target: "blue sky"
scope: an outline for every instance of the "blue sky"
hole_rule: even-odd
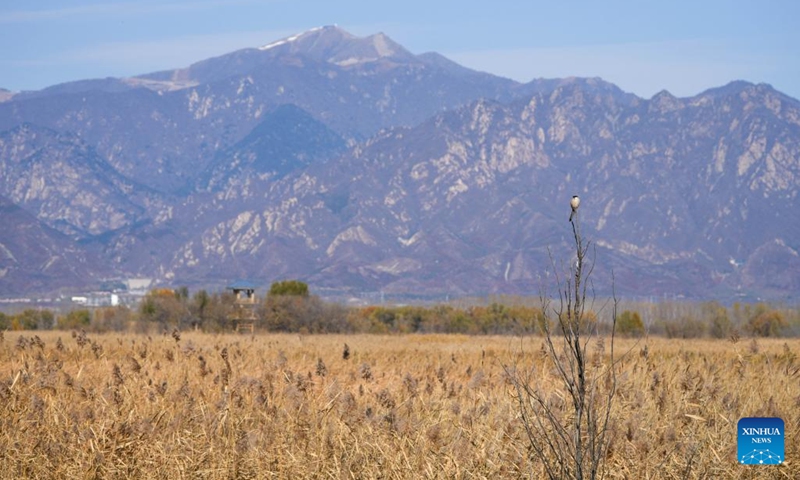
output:
[[[402,2],[307,0],[114,0],[4,0],[0,5],[0,86],[12,90],[30,90],[77,79],[127,76],[186,66],[196,61],[246,47],[254,47],[320,25],[335,24],[359,36],[381,31],[416,54],[434,50],[466,66],[523,81],[544,77],[599,76],[645,98],[665,88],[677,96],[689,96],[736,79],[767,83],[796,98],[800,98],[800,7],[799,1],[619,1],[462,1],[406,0]]]

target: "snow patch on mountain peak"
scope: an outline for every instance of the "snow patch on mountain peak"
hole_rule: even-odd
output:
[[[265,45],[257,48],[262,51],[267,50],[289,43],[293,42],[306,35],[315,32],[320,31],[326,27],[322,26],[312,28],[306,31]]]

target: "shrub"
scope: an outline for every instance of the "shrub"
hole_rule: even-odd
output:
[[[617,330],[619,334],[626,336],[641,336],[644,332],[644,325],[638,312],[626,310],[620,316],[617,322]]]
[[[682,317],[676,322],[664,322],[664,329],[668,338],[696,338],[703,337],[706,332],[706,324],[702,321],[688,315]]]
[[[333,304],[326,304],[315,296],[306,297],[290,295],[282,295],[278,296],[267,296],[258,311],[259,325],[270,331],[320,333],[346,332],[350,330],[346,319],[347,313],[343,307]]]
[[[163,329],[171,329],[177,327],[185,327],[191,323],[191,316],[185,303],[186,298],[182,293],[167,289],[158,289],[150,291],[143,299],[139,307],[139,316],[141,320],[157,325]]]
[[[754,335],[765,337],[777,337],[781,336],[782,330],[788,325],[781,312],[776,310],[772,310],[760,314],[749,321],[747,327],[748,331]]]
[[[46,310],[27,309],[22,312],[12,316],[10,320],[10,327],[14,330],[47,330],[53,328],[55,321],[54,322],[55,317],[52,311]]]
[[[88,309],[71,310],[66,316],[59,316],[57,323],[57,327],[62,330],[77,330],[84,329],[90,325],[91,321],[91,314]]]
[[[91,325],[91,329],[98,332],[117,331],[126,331],[130,326],[133,314],[129,308],[124,306],[117,306],[115,307],[107,307],[96,310]]]
[[[730,336],[733,326],[726,308],[717,302],[709,302],[702,305],[702,310],[707,322],[709,326],[709,332],[713,338],[726,338]]]

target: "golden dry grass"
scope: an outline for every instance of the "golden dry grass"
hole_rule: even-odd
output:
[[[516,404],[502,365],[543,367],[539,378],[552,382],[540,351],[542,338],[478,337],[448,335],[369,336],[227,335],[183,334],[178,342],[173,336],[101,335],[74,338],[63,332],[6,332],[0,347],[0,477],[11,478],[539,478],[540,468],[529,452]],[[686,341],[651,339],[618,341],[617,352],[628,352],[620,364],[607,473],[609,478],[800,478],[800,365],[798,340]],[[786,423],[787,463],[778,467],[752,467],[736,465],[736,422],[742,416],[780,416]],[[590,348],[595,362],[606,362],[607,348]],[[349,359],[342,356],[345,342],[349,347]]]

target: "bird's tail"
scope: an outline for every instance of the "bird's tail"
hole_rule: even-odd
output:
[[[569,218],[569,222],[572,222],[574,214],[575,214],[575,211],[572,211]]]

